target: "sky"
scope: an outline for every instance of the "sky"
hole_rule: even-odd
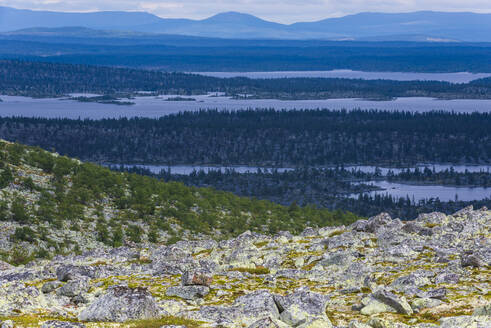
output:
[[[177,1],[145,0],[141,1],[137,0],[0,0],[0,6],[8,6],[23,9],[81,12],[108,10],[141,11],[146,11],[165,18],[182,18],[201,19],[209,17],[220,12],[235,11],[252,14],[264,19],[281,23],[291,23],[301,21],[314,21],[326,18],[337,17],[360,12],[404,12],[424,10],[447,11],[468,11],[486,13],[491,13],[491,0],[210,0],[183,0]]]

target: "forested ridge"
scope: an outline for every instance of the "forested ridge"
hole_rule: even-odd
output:
[[[61,96],[71,93],[96,93],[108,95],[134,93],[140,91],[149,91],[159,94],[178,94],[183,95],[204,94],[208,92],[223,92],[228,95],[233,96],[246,94],[255,98],[300,99],[357,98],[390,99],[394,97],[419,97],[487,99],[491,98],[491,79],[476,80],[466,84],[454,84],[446,82],[428,81],[402,81],[312,78],[255,79],[241,78],[218,78],[182,73],[168,73],[156,71],[95,66],[4,60],[0,60],[0,94],[36,97],[52,97]]]
[[[101,242],[114,247],[121,246],[125,241],[140,242],[176,241],[186,236],[213,235],[216,239],[236,235],[248,230],[274,233],[281,230],[301,231],[308,225],[326,225],[350,223],[358,219],[356,215],[339,211],[334,212],[309,206],[304,208],[296,207],[291,209],[268,201],[236,196],[230,193],[207,188],[189,187],[177,182],[163,182],[156,179],[135,174],[113,172],[106,168],[56,155],[40,149],[7,142],[0,140],[0,222],[11,221],[24,226],[17,228],[12,239],[20,241],[42,240],[55,250],[73,249],[74,245],[70,240],[52,240],[46,236],[53,229],[58,230],[87,231]]]
[[[409,165],[421,162],[432,163],[491,163],[491,115],[487,113],[460,114],[443,112],[417,113],[373,111],[340,111],[318,110],[280,111],[271,110],[211,111],[189,112],[166,116],[159,119],[122,119],[88,120],[18,118],[0,118],[0,138],[56,150],[62,154],[89,161],[109,163],[182,164],[254,165],[263,166],[313,166],[335,164]]]

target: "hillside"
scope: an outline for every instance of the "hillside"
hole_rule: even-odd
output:
[[[358,218],[351,213],[333,212],[311,208],[285,207],[270,202],[237,197],[232,194],[208,189],[187,187],[179,183],[164,183],[155,179],[132,174],[113,172],[105,168],[60,156],[35,148],[0,141],[0,255],[6,261],[13,263],[24,263],[35,257],[49,257],[57,254],[120,246],[124,244],[155,243],[173,243],[180,239],[190,239],[207,236],[219,239],[235,236],[247,230],[265,233],[275,233],[281,230],[287,230],[298,233],[308,226],[338,225],[352,222]]]
[[[193,241],[182,241],[170,246],[121,247],[109,250],[99,249],[88,251],[82,246],[82,255],[70,254],[17,267],[0,262],[0,320],[4,327],[79,328],[113,327],[136,328],[209,328],[213,327],[232,328],[471,328],[487,328],[491,318],[489,279],[491,273],[491,213],[488,209],[475,210],[467,208],[449,216],[441,213],[421,214],[416,221],[404,222],[383,214],[347,226],[316,229],[307,228],[298,236],[285,232],[269,235],[246,232],[235,238],[218,242],[206,238]]]

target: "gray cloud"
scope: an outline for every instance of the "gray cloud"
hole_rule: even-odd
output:
[[[159,0],[13,0],[0,0],[0,5],[21,8],[41,10],[68,11],[128,10],[148,11],[162,17],[202,19],[220,12],[229,11],[247,12],[268,20],[286,23],[301,21],[311,21],[331,17],[336,17],[365,11],[390,12],[402,12],[422,10],[491,12],[491,0],[485,0],[348,0],[216,0],[212,1],[198,0],[165,1]]]

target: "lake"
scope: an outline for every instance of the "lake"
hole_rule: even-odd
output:
[[[295,78],[338,78],[357,79],[374,80],[378,79],[402,81],[412,81],[416,80],[427,81],[444,81],[454,83],[467,83],[473,80],[490,77],[491,73],[471,73],[467,72],[449,73],[427,73],[405,72],[368,72],[348,70],[332,70],[330,71],[287,71],[265,72],[194,72],[194,74],[223,78],[241,77],[245,77],[253,79]]]
[[[385,181],[370,181],[366,182],[356,182],[369,184],[384,189],[365,193],[372,196],[379,195],[390,195],[396,198],[407,197],[416,201],[438,197],[442,201],[448,201],[457,199],[463,201],[481,200],[491,196],[491,188],[475,187],[471,188],[467,187],[453,187],[433,185],[417,185],[396,183]],[[153,173],[157,174],[162,170],[169,170],[173,174],[189,175],[194,171],[202,170],[206,172],[211,171],[219,171],[224,172],[229,169],[233,169],[238,173],[253,173],[257,171],[259,167],[251,166],[208,166],[186,165],[175,165],[171,166],[163,165],[122,165],[128,167],[134,166],[147,169]],[[465,172],[466,170],[470,172],[491,172],[491,165],[460,165],[456,166],[437,164],[421,164],[417,166],[421,169],[425,167],[433,169],[437,172],[444,171],[453,167],[455,172]],[[397,173],[407,169],[395,168],[387,168],[371,166],[346,166],[345,168],[349,170],[354,169],[369,173],[373,173],[376,169],[380,169],[381,175],[386,175],[389,170]],[[280,172],[291,171],[295,168],[275,168]],[[357,198],[359,194],[353,194],[348,197]],[[271,170],[274,168],[269,168],[261,167],[262,170]]]
[[[0,117],[20,116],[29,117],[83,119],[100,119],[104,118],[137,117],[156,118],[171,114],[187,111],[197,111],[201,109],[236,110],[244,109],[269,108],[278,110],[311,109],[329,109],[333,110],[374,109],[393,111],[427,112],[434,110],[439,110],[461,112],[491,112],[491,100],[474,100],[470,99],[454,100],[437,100],[430,98],[415,97],[411,98],[398,98],[392,101],[371,101],[359,99],[298,100],[292,101],[286,101],[271,99],[248,99],[236,100],[221,96],[215,97],[207,95],[193,96],[197,101],[164,101],[175,94],[156,97],[137,97],[131,101],[137,103],[132,106],[125,106],[110,104],[84,103],[71,100],[50,99],[36,99],[14,96],[0,96],[4,102],[0,102]]]
[[[448,201],[455,200],[466,201],[481,200],[487,198],[491,198],[491,188],[477,187],[472,188],[466,187],[454,187],[431,185],[413,185],[389,182],[387,181],[371,181],[367,183],[384,189],[384,190],[368,192],[367,194],[372,196],[379,195],[389,195],[398,198],[407,196],[411,199],[416,201],[438,197],[442,201]],[[352,194],[350,197],[356,198],[359,194]]]

